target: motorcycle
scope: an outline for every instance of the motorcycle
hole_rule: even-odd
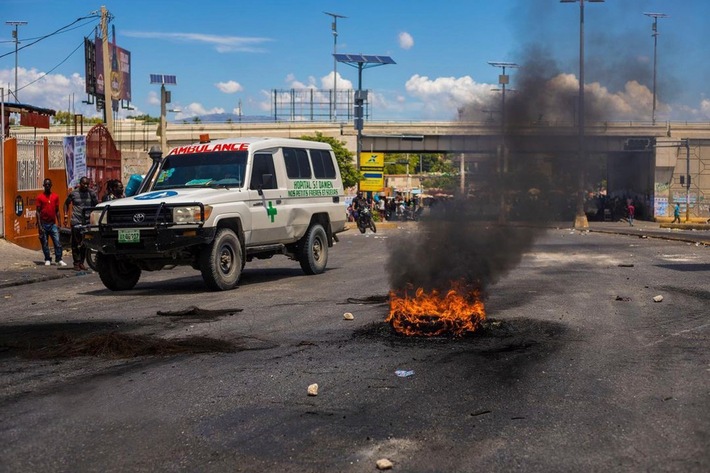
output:
[[[370,208],[366,206],[360,209],[358,213],[357,224],[359,231],[364,234],[369,227],[373,233],[376,233],[376,226],[374,221],[372,217],[372,213]]]

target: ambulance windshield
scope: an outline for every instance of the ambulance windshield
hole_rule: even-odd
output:
[[[224,151],[193,154],[170,155],[164,160],[158,174],[153,190],[193,187],[214,187],[239,188],[243,186],[247,159],[247,151]]]

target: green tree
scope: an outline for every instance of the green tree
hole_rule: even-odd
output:
[[[325,136],[320,132],[316,132],[315,136],[304,135],[300,138],[304,140],[322,142],[330,144],[334,152],[340,171],[343,184],[345,188],[356,186],[359,182],[360,176],[355,167],[353,159],[353,155],[345,146],[345,142],[334,138]]]
[[[457,175],[448,173],[444,174],[428,176],[422,183],[425,188],[430,189],[438,189],[444,192],[454,194],[459,184],[459,178]]]
[[[446,173],[454,171],[453,167],[443,154],[433,154],[429,153],[417,154],[390,153],[385,155],[385,162],[390,164],[385,164],[385,174],[405,174],[407,171],[407,163],[409,163],[409,170],[410,174],[429,173]]]
[[[160,122],[160,118],[158,117],[153,117],[147,114],[142,114],[144,115],[128,116],[126,117],[129,118],[137,120],[142,120],[146,123],[156,123]]]
[[[409,163],[409,174],[415,174],[418,170],[419,156],[415,154],[393,153],[385,153],[385,163],[384,174],[407,174],[407,163]]]
[[[74,123],[74,119],[75,115],[69,112],[65,111],[58,111],[53,118],[54,124],[63,125],[70,125]],[[92,125],[100,123],[104,123],[102,119],[98,117],[87,117],[83,116],[82,120],[84,124],[88,124]]]
[[[454,167],[446,156],[445,154],[423,154],[421,156],[423,161],[422,166],[424,172],[433,173],[450,173],[455,172]]]

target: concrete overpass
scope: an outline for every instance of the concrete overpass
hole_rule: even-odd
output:
[[[500,129],[499,125],[476,122],[413,122],[366,122],[363,132],[362,149],[367,151],[395,153],[401,152],[426,153],[490,152],[495,150],[500,142]],[[184,145],[198,141],[200,134],[208,133],[213,139],[230,137],[263,136],[298,138],[304,135],[312,135],[318,132],[345,142],[348,149],[355,151],[357,134],[351,123],[313,122],[245,123],[234,122],[230,123],[168,123],[167,139],[169,147]],[[599,122],[586,124],[590,150],[602,151],[620,149],[617,145],[630,138],[663,138],[671,141],[689,138],[693,140],[710,140],[710,123],[671,122],[653,125],[647,122]],[[558,147],[567,151],[576,151],[578,130],[575,123],[548,123],[544,122],[515,128],[509,135],[527,140],[536,149],[549,149],[551,136],[559,139]],[[115,124],[114,139],[122,150],[150,149],[152,145],[160,145],[156,124],[148,124],[133,120],[123,120]],[[66,127],[52,127],[48,136],[72,134],[74,130]]]
[[[585,128],[587,159],[604,159],[607,163],[608,190],[619,193],[629,191],[648,200],[655,216],[669,215],[668,207],[677,201],[689,201],[692,215],[709,218],[708,202],[710,198],[710,123],[671,122],[652,124],[648,122],[588,122]],[[367,152],[406,153],[446,153],[459,162],[464,176],[469,174],[471,165],[491,166],[498,158],[503,140],[500,126],[495,123],[471,122],[365,122],[362,139],[362,151]],[[318,133],[343,141],[349,150],[356,151],[357,134],[351,123],[315,122],[242,123],[168,123],[167,138],[169,147],[197,142],[201,134],[208,134],[214,139],[230,137],[267,136],[297,138]],[[573,122],[537,122],[518,127],[506,134],[505,142],[511,156],[536,158],[557,155],[573,161],[578,155],[578,128]],[[140,171],[141,163],[150,163],[146,153],[151,147],[160,145],[156,124],[148,124],[133,119],[115,122],[114,138],[126,161],[138,164],[128,166],[128,173]],[[63,136],[82,133],[81,129],[54,126],[45,135],[51,139],[59,139]],[[681,184],[680,176],[691,175],[691,188]],[[13,129],[13,136],[25,135],[22,129]],[[649,147],[637,146],[645,142],[656,144]],[[689,147],[685,147],[681,140],[689,140]]]

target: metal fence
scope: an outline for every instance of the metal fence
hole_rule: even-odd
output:
[[[65,167],[64,149],[62,141],[50,140],[48,141],[49,163],[49,169],[64,169]]]
[[[44,173],[44,169],[43,165],[44,161],[44,140],[18,140],[17,145],[17,165],[18,191],[41,190]]]

